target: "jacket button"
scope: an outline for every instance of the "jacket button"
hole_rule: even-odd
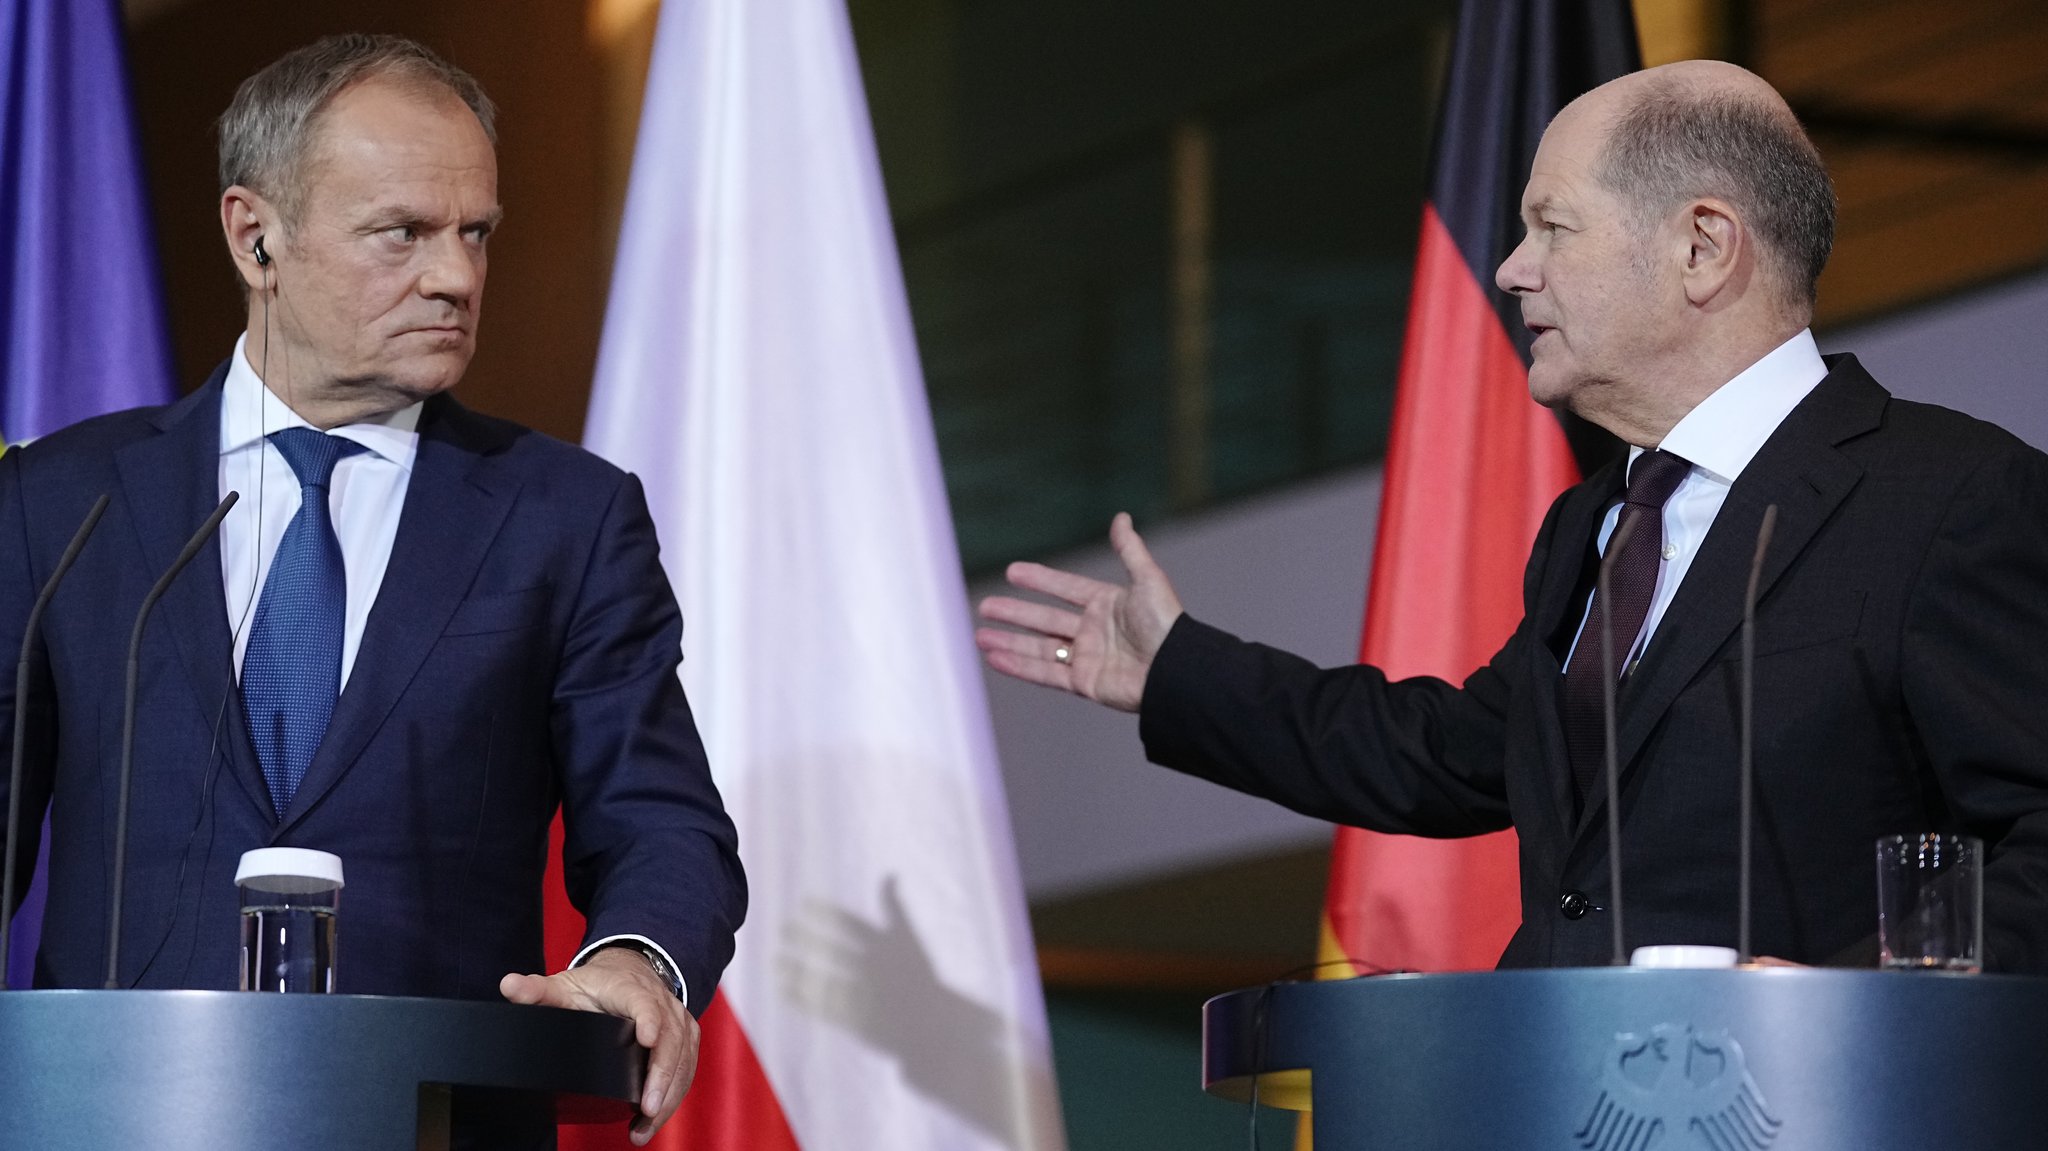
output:
[[[1584,917],[1590,906],[1588,897],[1584,893],[1574,890],[1563,894],[1559,900],[1559,910],[1567,920],[1578,920]]]

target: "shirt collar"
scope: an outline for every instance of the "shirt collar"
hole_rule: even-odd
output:
[[[269,434],[287,428],[312,426],[263,383],[245,355],[246,333],[237,339],[223,386],[220,451],[224,456],[254,445]],[[417,428],[423,405],[418,403],[379,417],[330,429],[330,433],[350,440],[409,472],[417,454],[418,438]]]
[[[1681,419],[1658,446],[1681,457],[1731,486],[1784,419],[1829,374],[1809,328],[1803,329],[1705,398]],[[1644,449],[1634,447],[1629,455],[1631,464]]]

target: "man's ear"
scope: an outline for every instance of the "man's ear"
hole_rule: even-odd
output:
[[[1707,307],[1727,290],[1747,280],[1751,244],[1747,227],[1730,204],[1717,198],[1704,198],[1693,202],[1685,210],[1685,238],[1687,247],[1683,278],[1687,298],[1696,306]]]
[[[220,207],[223,232],[230,256],[244,282],[251,291],[263,291],[269,274],[266,260],[259,261],[257,247],[260,240],[268,256],[274,256],[281,242],[277,211],[258,193],[238,183],[222,192]]]

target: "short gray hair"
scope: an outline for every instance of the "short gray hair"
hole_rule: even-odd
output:
[[[275,201],[288,224],[296,222],[304,191],[300,173],[324,111],[338,95],[358,83],[377,77],[429,90],[440,89],[457,96],[476,115],[488,139],[496,145],[495,107],[474,78],[413,40],[388,35],[346,34],[327,37],[285,55],[243,81],[218,123],[220,191],[239,184]]]
[[[1834,189],[1818,152],[1792,115],[1767,100],[1741,94],[1704,92],[1671,82],[1657,82],[1643,100],[1619,117],[1608,137],[1599,175],[1605,185],[1633,203],[1640,217],[1657,217],[1689,199],[1712,195],[1726,200],[1742,215],[1777,268],[1788,297],[1811,305],[1817,297],[1817,282],[1832,252],[1837,204]]]

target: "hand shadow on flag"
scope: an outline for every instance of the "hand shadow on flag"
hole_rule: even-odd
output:
[[[892,874],[881,887],[885,921],[878,925],[836,906],[812,899],[784,924],[777,964],[783,995],[798,1008],[840,1026],[880,1052],[896,1057],[912,1090],[1012,1149],[1023,1147],[1027,1122],[1021,1077],[1013,1072],[1015,1037],[1006,1034],[1001,1015],[945,987],[909,919]]]

